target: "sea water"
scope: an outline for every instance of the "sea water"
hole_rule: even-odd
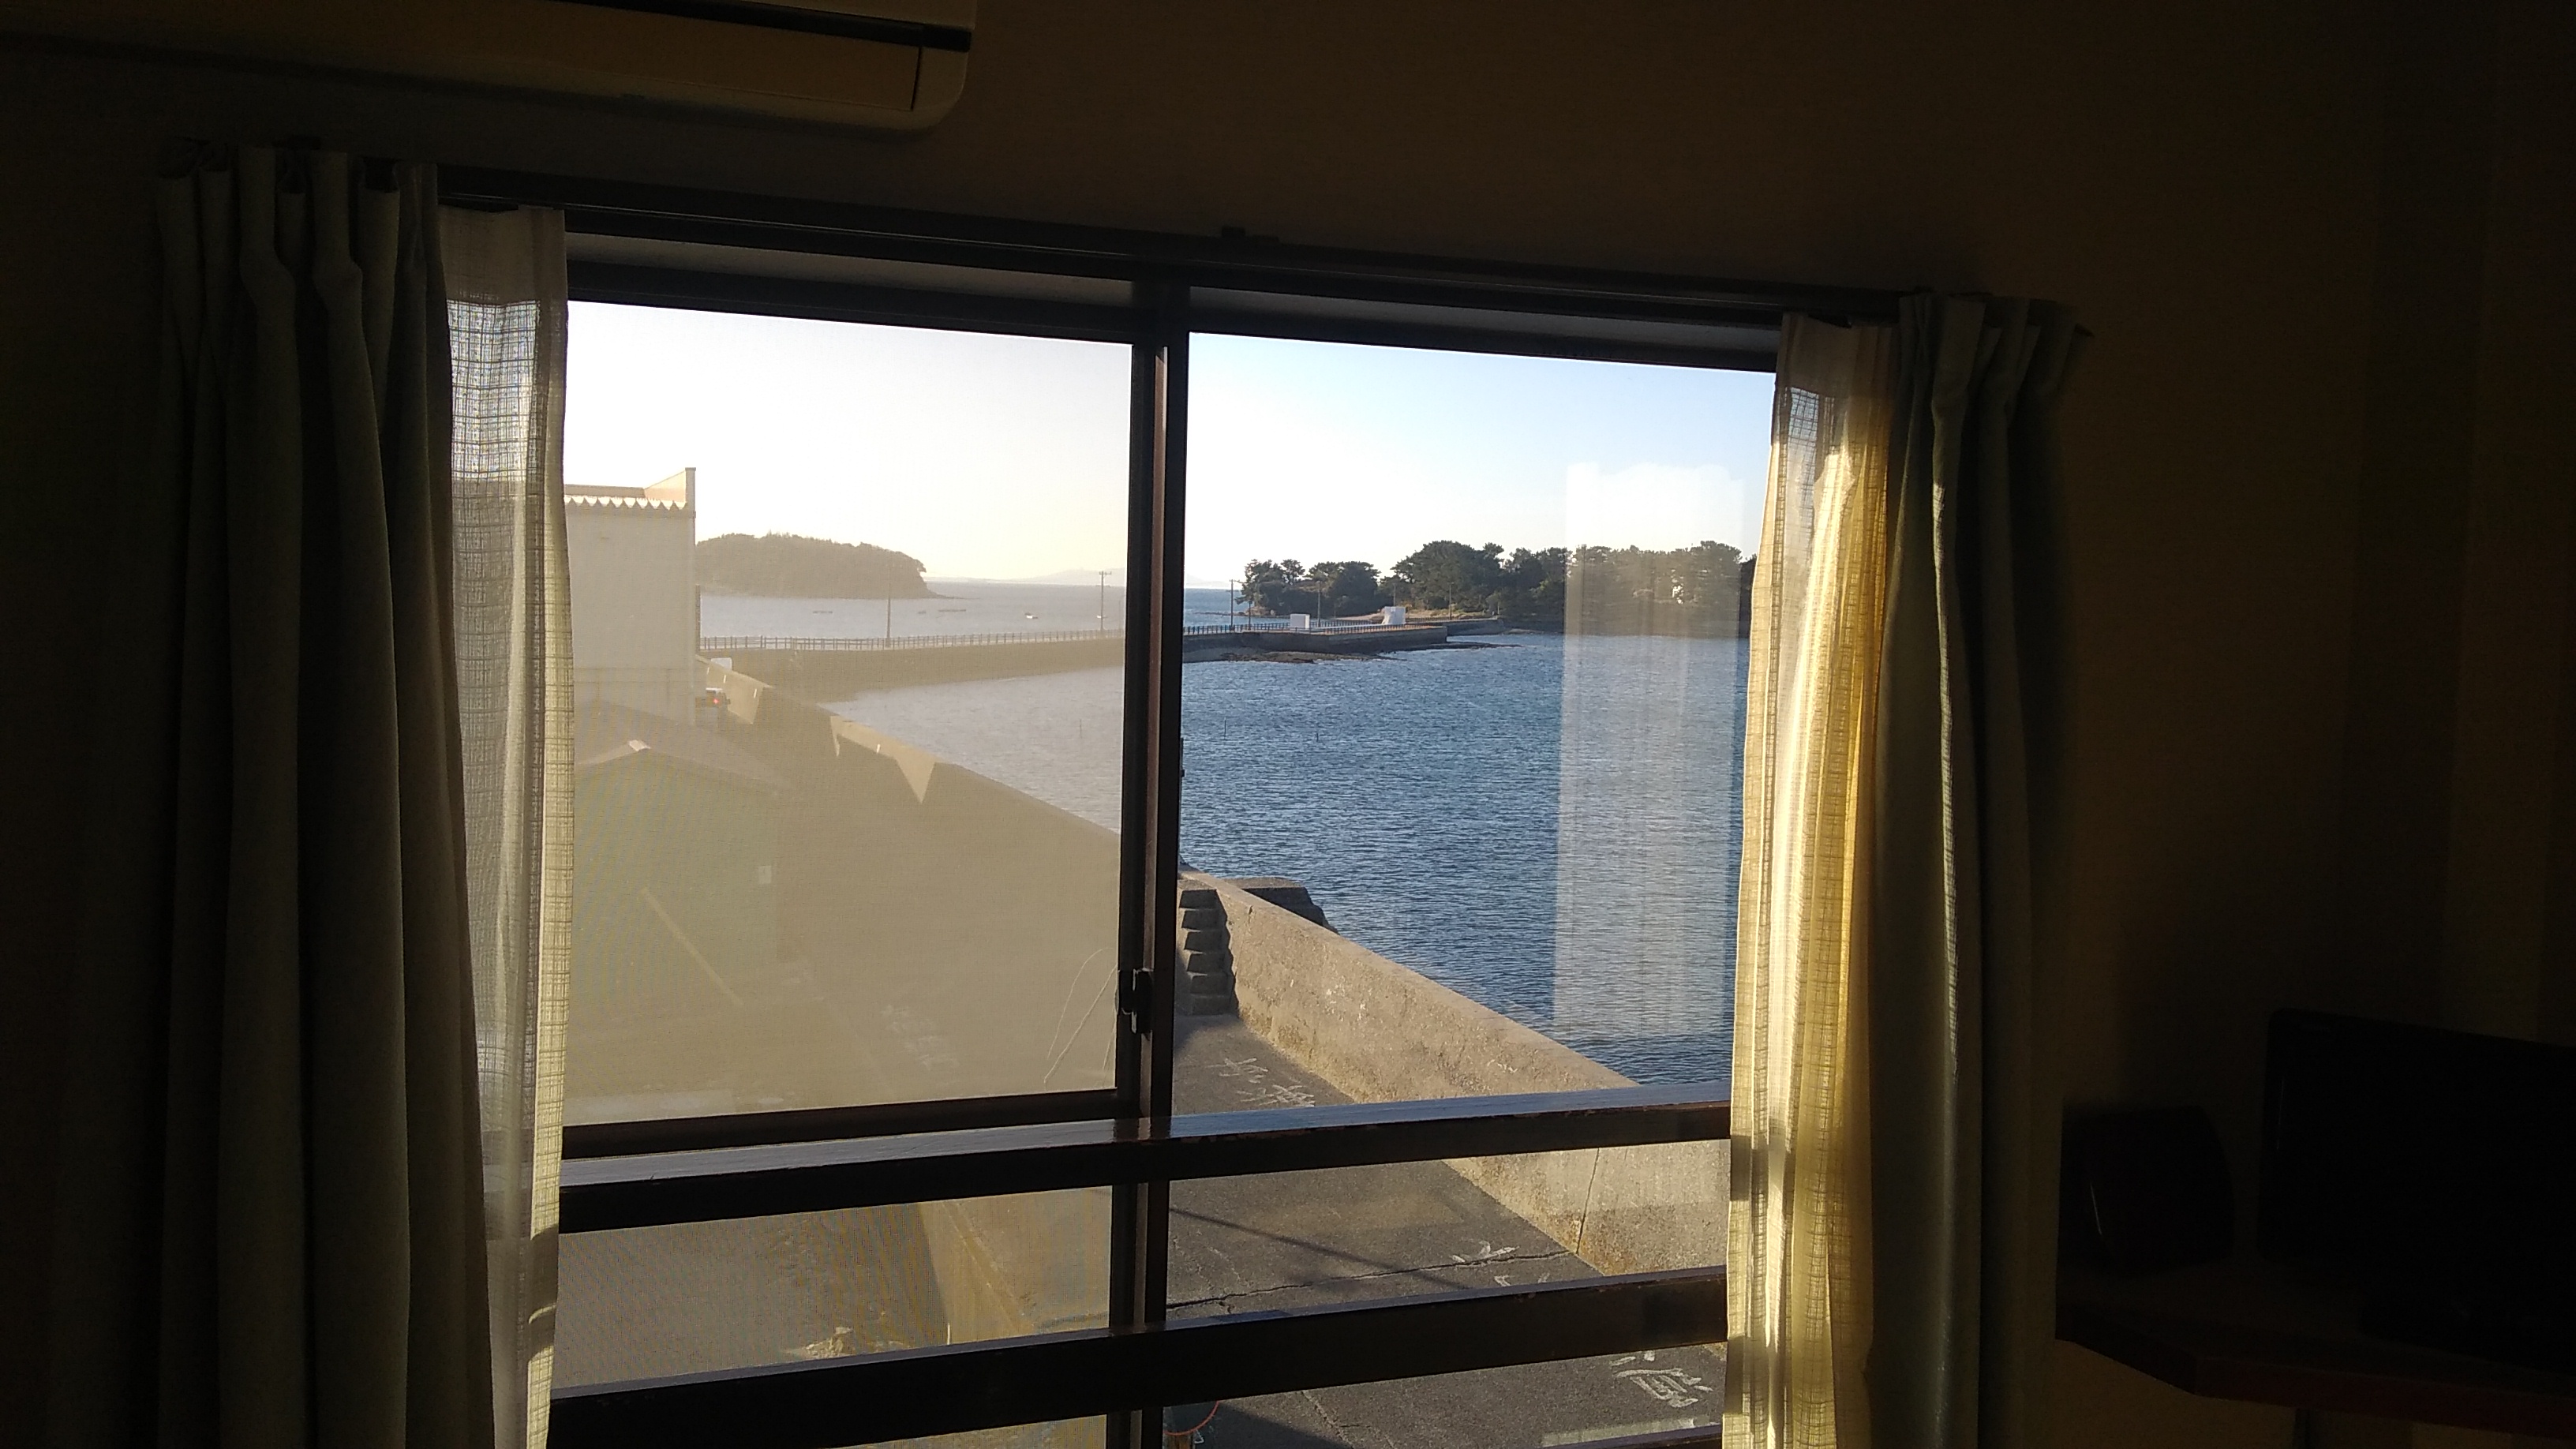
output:
[[[1515,633],[1463,639],[1450,648],[1310,662],[1217,660],[1184,666],[1182,852],[1190,867],[1223,876],[1285,876],[1303,883],[1342,934],[1644,1083],[1725,1082],[1729,1069],[1745,664],[1743,640]],[[1122,680],[1115,669],[878,691],[832,706],[845,715],[1116,829]],[[1191,591],[1191,623],[1224,619],[1224,594]]]
[[[1300,880],[1343,934],[1644,1083],[1725,1080],[1731,1019],[1744,657],[1742,641],[1507,634],[1446,649],[1316,663],[1212,662],[1184,668],[1182,852],[1193,867],[1221,875],[1279,874]]]

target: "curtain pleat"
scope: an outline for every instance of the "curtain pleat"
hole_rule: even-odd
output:
[[[494,1232],[494,1146],[509,1201],[526,1203],[541,1150],[526,1093],[494,1107],[491,1063],[539,1054],[534,1014],[505,1008],[506,1043],[489,1038],[473,871],[481,865],[466,771],[486,753],[464,728],[461,625],[489,626],[458,594],[469,576],[451,503],[457,381],[432,174],[328,153],[204,150],[160,184],[161,308],[157,378],[139,474],[127,482],[126,570],[109,588],[114,665],[103,681],[80,949],[70,1017],[50,1340],[48,1434],[58,1446],[484,1446],[525,1442],[528,1376],[521,1325],[535,1233],[524,1215]],[[560,345],[548,381],[513,396],[551,440],[559,417]],[[568,773],[539,770],[525,792],[540,814],[569,815]],[[562,649],[559,607],[512,619],[539,651]],[[535,756],[565,753],[569,733],[536,709]],[[566,894],[538,863],[529,895]],[[495,1359],[512,1371],[496,1405]],[[560,339],[560,240],[553,290]]]
[[[404,618],[397,658],[399,728],[406,740],[442,740],[451,757],[447,769],[405,775],[401,808],[404,879],[424,882],[406,900],[405,939],[428,944],[440,959],[473,962],[457,659],[452,447],[452,368],[437,228],[421,229],[418,265],[400,269],[384,288],[370,290],[370,338],[390,360],[418,359],[421,366],[394,365],[383,374],[395,415],[420,422],[420,434],[403,442],[443,464],[434,476],[449,486],[393,489],[388,510],[407,521],[391,558],[396,598],[426,605],[426,616]],[[463,1101],[468,1112],[417,1116],[408,1146],[414,1163],[414,1324],[496,1319],[509,1305],[488,1297],[484,1143],[475,1000],[480,977],[416,973],[407,979],[407,1049],[418,1063],[406,1083],[413,1100]],[[409,1380],[410,1444],[474,1443],[495,1411],[487,1332],[483,1337],[460,1333],[438,1336],[439,1354],[415,1353]],[[428,1175],[417,1164],[453,1160],[477,1161],[484,1169],[469,1179]],[[434,211],[425,171],[409,176],[410,208],[424,216]]]
[[[1784,330],[1765,545],[1756,576],[1736,1042],[1737,1198],[1730,1248],[1730,1445],[2024,1446],[2043,1435],[2052,1320],[2058,1078],[2044,881],[2060,848],[2054,813],[2061,664],[2056,651],[2055,411],[2080,336],[2067,309],[2041,302],[1914,296],[1893,327],[1829,328],[1793,317]],[[1871,525],[1827,527],[1829,500],[1856,500]]]

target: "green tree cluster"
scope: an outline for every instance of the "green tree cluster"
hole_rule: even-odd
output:
[[[1435,540],[1398,562],[1389,573],[1397,600],[1424,609],[1490,612],[1513,622],[1534,627],[1560,627],[1565,616],[1568,553],[1564,548],[1503,550],[1499,543],[1473,547],[1454,540]]]
[[[1243,590],[1247,613],[1277,616],[1305,613],[1327,618],[1371,612],[1393,602],[1374,565],[1361,561],[1321,562],[1308,566],[1295,559],[1257,560],[1246,563]]]
[[[1244,594],[1248,611],[1258,616],[1309,612],[1327,617],[1365,613],[1393,601],[1424,610],[1453,610],[1493,614],[1519,627],[1603,634],[1658,634],[1709,638],[1744,634],[1753,562],[1732,545],[1709,541],[1674,551],[1597,546],[1535,550],[1437,540],[1418,548],[1382,575],[1367,563],[1351,561],[1305,565],[1296,560],[1254,560],[1246,566]]]

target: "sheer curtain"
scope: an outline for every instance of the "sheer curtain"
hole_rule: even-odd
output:
[[[1736,1183],[1730,1253],[1730,1446],[2018,1446],[2041,1437],[2053,1308],[2056,1087],[2049,949],[2037,879],[2055,857],[2055,598],[2055,406],[2080,337],[2066,308],[2018,300],[1909,297],[1895,326],[1837,327],[1792,317],[1784,328],[1764,545],[1755,584],[1734,1088]]]
[[[572,794],[569,592],[561,471],[566,321],[565,267],[560,213],[531,209],[491,214],[448,208],[439,213],[453,364],[456,653],[464,744],[465,816],[483,1130],[497,1441],[504,1446],[544,1444],[551,1379],[555,1298],[557,1197],[570,929]]]
[[[1840,327],[1793,315],[1785,320],[1778,366],[1769,485],[1752,601],[1733,1070],[1727,1443],[1729,1447],[1867,1445],[1864,1371],[1870,1333],[1867,979],[1866,845],[1885,593],[1887,450],[1893,339],[1886,327]]]
[[[321,152],[188,148],[157,193],[162,268],[156,379],[125,501],[126,566],[99,586],[114,645],[103,657],[80,944],[68,1021],[49,1345],[47,1433],[55,1445],[396,1443],[471,1449],[520,1445],[541,1394],[552,1240],[547,1022],[560,1020],[567,781],[562,768],[560,519],[552,504],[562,305],[560,245],[549,218],[474,219],[445,247],[431,171]],[[452,311],[442,253],[455,252],[478,299],[514,264],[534,314],[511,340],[473,335],[476,302]],[[492,515],[534,509],[514,563],[493,563]],[[494,611],[496,573],[536,604]],[[507,464],[485,440],[519,438],[525,463]],[[450,321],[470,328],[452,370]]]

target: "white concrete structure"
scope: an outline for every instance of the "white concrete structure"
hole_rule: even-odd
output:
[[[1373,1102],[1612,1089],[1636,1085],[1630,1079],[1371,950],[1226,881],[1192,875],[1184,884],[1213,886],[1225,911],[1240,1018],[1255,1035],[1356,1101]],[[1725,1261],[1728,1146],[1724,1141],[1696,1141],[1506,1157],[1453,1159],[1448,1164],[1475,1186],[1604,1273],[1667,1271]]]
[[[1406,607],[1401,605],[1388,605],[1381,610],[1381,622],[1386,625],[1401,626],[1406,624]]]
[[[691,722],[701,683],[696,659],[699,631],[693,557],[695,538],[695,469],[688,468],[646,487],[571,486],[565,489],[576,705],[604,700],[683,722]]]

